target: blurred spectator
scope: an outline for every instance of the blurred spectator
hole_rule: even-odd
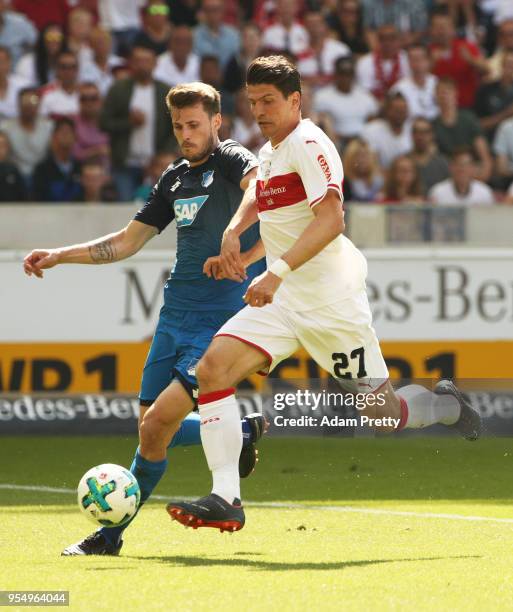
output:
[[[419,117],[424,117],[430,120],[434,119],[439,113],[435,97],[436,84],[438,79],[434,75],[430,73],[430,60],[427,49],[418,43],[409,47],[408,52],[408,57],[411,76],[402,78],[392,87],[391,91],[401,93],[405,98],[408,105],[410,118]]]
[[[79,69],[79,82],[94,82],[104,96],[114,80],[113,70],[118,67],[124,65],[124,60],[119,56],[112,54],[112,37],[109,32],[100,27],[96,27],[91,31],[90,41],[92,52],[92,57],[87,61],[80,64]]]
[[[156,55],[160,55],[166,51],[171,37],[171,24],[169,20],[169,8],[164,0],[149,0],[143,12],[143,25],[142,29],[137,35],[134,41],[134,45],[147,47],[153,49]]]
[[[11,56],[13,66],[15,66],[23,54],[35,45],[37,38],[37,32],[32,23],[23,15],[19,13],[15,13],[9,10],[10,0],[0,0],[0,45],[8,49]]]
[[[428,197],[432,203],[441,206],[448,206],[457,205],[461,206],[480,205],[492,205],[495,201],[493,192],[489,186],[482,182],[473,178],[476,173],[472,153],[469,151],[461,150],[454,153],[451,158],[450,169],[450,178],[439,183],[433,186],[429,192]]]
[[[349,47],[341,42],[329,37],[328,27],[322,13],[310,11],[306,14],[304,23],[309,35],[309,48],[298,60],[297,65],[303,79],[307,79],[312,85],[317,86],[325,85],[333,80],[334,70],[336,60],[341,57],[348,57],[351,53]]]
[[[367,143],[359,139],[355,139],[349,143],[344,152],[343,161],[345,176],[344,182],[350,183],[351,196],[351,200],[361,202],[372,202],[376,200],[381,192],[384,182],[380,167],[375,154],[371,149]]]
[[[502,77],[503,61],[504,52],[513,52],[513,19],[502,22],[499,28],[498,35],[498,45],[496,51],[488,60],[488,79],[497,81]]]
[[[234,103],[234,99],[231,93],[224,89],[223,84],[223,80],[221,68],[219,60],[216,56],[203,56],[200,61],[200,69],[199,80],[212,86],[220,92],[221,96],[221,106],[223,114],[233,114],[235,110]]]
[[[403,47],[415,42],[419,42],[427,26],[427,12],[425,0],[361,0],[364,27],[367,32],[371,46],[374,50],[379,45],[375,32],[385,25],[393,25],[400,34],[401,43]]]
[[[75,130],[76,140],[73,152],[74,157],[81,163],[93,161],[99,163],[108,168],[110,164],[110,147],[108,135],[99,129],[99,121],[102,104],[102,100],[97,86],[93,83],[84,83],[79,86],[79,113],[75,120]]]
[[[449,169],[447,158],[439,153],[434,142],[434,137],[433,128],[431,124],[427,119],[419,117],[414,120],[412,126],[412,131],[413,149],[410,155],[417,166],[423,188],[423,193],[425,196],[433,185],[446,179],[449,175]]]
[[[500,123],[513,116],[513,50],[502,53],[502,77],[498,80],[484,85],[478,90],[475,107],[476,113],[480,119],[480,124],[488,140],[492,141],[497,128]]]
[[[512,185],[510,185],[504,201],[504,203],[513,205],[513,183],[510,184]]]
[[[513,118],[505,121],[498,127],[493,144],[493,151],[496,155],[495,166],[495,172],[500,182],[501,186],[507,185],[513,178]]]
[[[316,111],[327,114],[332,119],[337,138],[341,144],[360,134],[367,120],[379,114],[379,105],[373,96],[362,88],[355,84],[354,79],[355,74],[354,63],[351,58],[339,58],[335,65],[335,82],[317,91],[314,96],[314,107]]]
[[[278,0],[253,0],[253,2],[248,2],[247,5],[254,5],[249,9],[250,16],[253,20],[260,28],[264,29],[276,22],[280,8]],[[297,0],[296,4],[297,8],[296,16],[301,19],[307,0]]]
[[[169,42],[169,50],[158,57],[154,77],[172,87],[180,83],[185,83],[199,80],[199,71],[200,61],[198,56],[192,52],[193,44],[193,37],[192,30],[186,25],[174,27],[171,38]]]
[[[411,126],[408,120],[408,109],[406,101],[400,93],[388,95],[385,101],[383,112],[383,119],[376,119],[365,125],[362,130],[361,136],[377,154],[382,167],[386,170],[397,156],[410,152],[412,148]]]
[[[457,85],[459,106],[465,108],[472,108],[474,103],[480,75],[488,72],[487,64],[476,45],[463,39],[457,39],[453,23],[449,15],[441,13],[432,14],[430,35],[431,37],[430,50],[433,61],[432,73],[439,77],[448,77],[453,79]]]
[[[66,22],[67,15],[70,9],[70,5],[67,0],[14,0],[12,3],[14,10],[25,15],[39,31],[40,31],[50,24],[56,24],[63,28]]]
[[[219,132],[219,140],[222,141],[234,138],[232,135],[233,129],[234,119],[232,115],[222,114],[222,123]]]
[[[245,88],[235,94],[235,113],[232,134],[232,138],[250,150],[257,154],[260,148],[265,144],[266,140],[262,135],[260,129],[251,112]]]
[[[57,61],[55,81],[44,88],[42,95],[41,109],[40,111],[42,115],[53,117],[76,115],[79,111],[78,90],[78,62],[76,57],[72,52],[64,51],[59,54]]]
[[[79,174],[80,168],[72,153],[75,143],[75,132],[73,120],[65,117],[56,121],[52,134],[49,153],[46,159],[35,166],[32,185],[33,199],[39,202],[72,202],[79,196],[80,192]]]
[[[263,32],[262,45],[265,49],[282,52],[286,52],[294,56],[299,57],[308,50],[309,44],[309,37],[307,31],[297,18],[299,9],[298,0],[276,0],[276,18],[274,23],[266,27]]]
[[[200,9],[201,0],[167,0],[167,3],[170,9],[170,20],[175,25],[185,25],[191,27],[197,26],[198,22],[197,15]]]
[[[16,165],[11,161],[10,156],[11,152],[9,139],[7,135],[0,131],[0,202],[15,202],[24,201],[28,198],[25,183]]]
[[[385,180],[383,203],[418,203],[423,201],[421,180],[415,163],[408,155],[402,155],[395,158],[387,172]]]
[[[261,36],[260,31],[254,23],[249,23],[244,25],[241,31],[241,47],[239,52],[231,58],[226,67],[224,75],[224,85],[227,90],[233,93],[245,86],[247,69],[249,65],[261,52]]]
[[[66,40],[68,50],[75,54],[80,65],[88,61],[92,61],[93,53],[90,44],[90,38],[94,22],[93,16],[91,12],[78,6],[69,13],[67,21],[67,35]]]
[[[360,86],[373,94],[378,100],[382,100],[394,84],[402,78],[409,75],[409,66],[406,52],[401,49],[398,31],[393,25],[385,25],[380,27],[377,33],[378,44],[376,50],[358,59],[356,67],[357,81]]]
[[[114,40],[114,52],[119,55],[125,56],[130,52],[133,42],[139,31],[141,26],[140,10],[145,4],[147,0],[98,0],[98,9],[101,26],[112,33]]]
[[[106,203],[119,201],[119,199],[114,186],[111,181],[104,166],[99,163],[90,161],[83,164],[80,169],[80,192],[74,201],[85,203]]]
[[[194,51],[201,57],[206,55],[218,57],[222,69],[223,71],[231,57],[239,52],[240,48],[240,40],[238,31],[234,27],[223,24],[224,4],[223,0],[202,0],[202,12],[204,16],[204,21],[194,29]]]
[[[336,3],[336,8],[328,14],[327,21],[329,26],[336,34],[339,40],[347,45],[350,49],[353,55],[359,56],[369,53],[369,48],[363,27],[363,23],[360,6],[358,0],[339,0]]]
[[[18,111],[18,95],[21,89],[28,85],[27,81],[15,74],[10,74],[11,64],[11,59],[8,49],[0,46],[0,119],[15,117]]]
[[[18,102],[19,110],[17,118],[13,118],[2,122],[1,129],[8,135],[11,145],[13,160],[20,170],[28,185],[35,166],[45,157],[53,127],[52,121],[39,115],[40,99],[37,89],[33,88],[27,88],[19,91]]]
[[[338,138],[337,137],[332,119],[327,113],[318,111],[313,107],[314,100],[313,91],[311,85],[306,82],[303,82],[301,88],[301,117],[310,119],[312,122],[323,130],[333,143],[337,143]]]
[[[468,110],[458,110],[456,83],[449,78],[442,78],[437,85],[436,94],[440,113],[433,123],[435,139],[440,152],[450,157],[455,151],[464,148],[472,150],[479,164],[475,178],[486,182],[490,178],[493,165],[488,144],[483,134],[477,118],[474,113]]]
[[[166,150],[173,150],[175,145],[170,118],[165,102],[165,97],[168,91],[167,85],[153,79],[152,75],[156,62],[155,54],[150,48],[134,47],[130,56],[131,78],[117,81],[111,87],[105,99],[101,116],[100,127],[110,135],[113,176],[120,198],[124,201],[131,200],[136,188],[142,181],[143,169],[154,154]]]
[[[145,174],[143,183],[138,187],[134,195],[135,200],[142,203],[146,202],[149,197],[153,187],[157,182],[162,174],[177,158],[175,154],[163,152],[152,157],[149,163],[145,169]]]
[[[32,85],[42,86],[54,80],[56,76],[56,68],[59,54],[66,50],[66,44],[62,28],[56,24],[48,24],[39,34],[35,50],[24,55],[17,64],[15,70],[16,74],[23,78]]]
[[[497,6],[496,6],[494,19],[495,23],[499,25],[508,20],[513,19],[513,5],[510,0],[497,0]]]

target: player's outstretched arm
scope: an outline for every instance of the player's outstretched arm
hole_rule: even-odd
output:
[[[52,249],[35,249],[25,257],[23,264],[24,272],[29,276],[34,275],[39,278],[43,278],[43,270],[51,268],[59,264],[73,263],[88,264],[99,264],[112,263],[129,257],[141,249],[145,243],[158,233],[157,228],[137,221],[131,221],[126,227],[119,231],[85,243]]]

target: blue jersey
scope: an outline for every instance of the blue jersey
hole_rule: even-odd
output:
[[[223,232],[239,206],[243,195],[240,185],[241,180],[250,170],[258,165],[256,157],[241,145],[233,140],[228,140],[219,144],[204,164],[191,168],[187,160],[180,158],[165,171],[153,189],[146,204],[135,216],[136,220],[155,227],[161,232],[174,218],[177,228],[177,244],[176,261],[165,287],[164,300],[166,305],[178,309],[191,311],[222,310],[238,310],[244,306],[242,298],[251,280],[264,269],[263,259],[247,269],[248,279],[242,283],[226,280],[218,281],[208,278],[203,272],[203,265],[208,258],[219,254]],[[260,239],[256,224],[241,236],[241,250],[246,251]]]

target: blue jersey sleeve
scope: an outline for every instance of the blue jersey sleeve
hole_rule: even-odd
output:
[[[153,188],[146,203],[135,215],[134,220],[156,227],[160,234],[175,217],[173,204],[164,197],[164,184],[169,183],[166,179],[166,173],[164,173]]]
[[[250,151],[234,140],[227,140],[219,144],[215,154],[216,162],[220,170],[224,177],[234,184],[238,186],[245,175],[252,169],[258,166],[258,160]]]

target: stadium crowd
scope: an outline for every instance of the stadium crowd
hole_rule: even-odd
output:
[[[164,98],[170,86],[200,79],[221,91],[223,112],[222,139],[232,138],[256,152],[264,142],[249,110],[244,88],[244,73],[251,60],[261,54],[284,53],[296,61],[304,80],[303,114],[325,130],[337,145],[345,166],[345,201],[389,203],[430,203],[436,206],[513,203],[513,0],[10,0],[0,0],[0,201],[75,202],[110,202],[144,200],[162,171],[179,155]]]

